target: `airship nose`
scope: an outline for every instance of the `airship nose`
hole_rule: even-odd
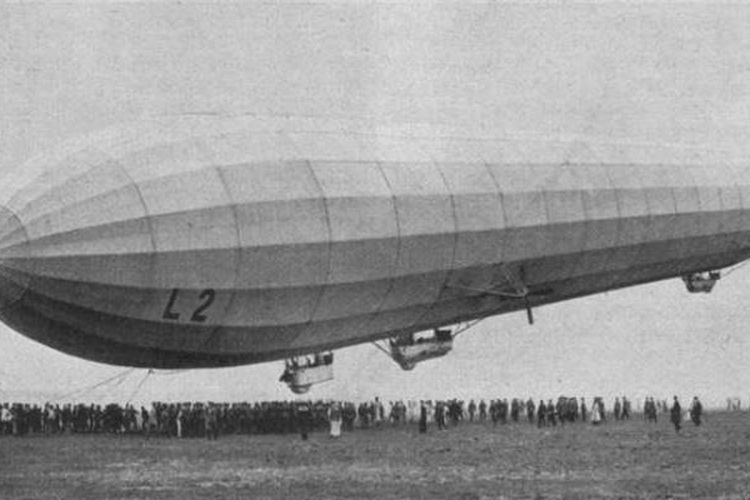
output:
[[[31,276],[27,267],[30,263],[28,257],[28,235],[22,222],[14,212],[4,206],[0,206],[0,311],[21,299],[28,286]]]

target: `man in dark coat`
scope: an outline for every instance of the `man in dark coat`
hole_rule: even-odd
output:
[[[547,423],[553,426],[557,426],[556,412],[556,408],[551,399],[549,399],[546,408],[546,417]]]
[[[691,404],[690,411],[690,417],[696,427],[701,425],[702,409],[702,405],[697,396],[695,396]]]
[[[546,418],[547,407],[541,399],[537,408],[537,427],[539,428],[543,427],[547,425]]]
[[[581,418],[584,423],[587,421],[587,407],[585,401],[585,400],[582,396],[580,399],[581,401],[580,406]]]
[[[670,417],[671,421],[675,427],[676,432],[679,432],[681,428],[682,413],[680,404],[679,404],[677,396],[674,396],[674,400],[670,412]]]
[[[479,417],[480,421],[484,422],[486,420],[487,416],[487,406],[486,402],[482,399],[480,402],[479,407]]]
[[[526,413],[529,423],[532,424],[534,423],[535,410],[535,406],[534,401],[530,398],[529,398],[526,403]]]
[[[296,404],[295,411],[296,423],[302,439],[303,440],[308,440],[308,435],[312,428],[312,419],[313,421],[312,408],[310,402],[305,401],[301,401]]]
[[[427,409],[423,400],[420,404],[420,408],[419,431],[421,433],[427,433]]]

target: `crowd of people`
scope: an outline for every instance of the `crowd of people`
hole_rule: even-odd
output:
[[[171,403],[155,402],[147,406],[108,404],[104,406],[92,404],[53,404],[35,405],[16,403],[0,404],[0,435],[87,433],[137,434],[183,438],[198,437],[216,439],[219,435],[236,434],[282,434],[299,432],[305,440],[310,432],[329,431],[332,437],[338,437],[342,431],[392,425],[417,424],[420,432],[426,432],[431,425],[440,430],[466,422],[490,423],[494,426],[525,421],[540,428],[581,422],[602,425],[611,417],[616,421],[630,419],[633,411],[631,401],[625,397],[614,399],[612,414],[607,413],[603,397],[594,397],[589,404],[585,398],[560,397],[556,400],[513,399],[471,400],[467,403],[458,399],[439,401],[391,401],[386,404],[377,398],[360,403],[333,401],[284,401],[229,403]],[[657,422],[659,413],[668,413],[677,433],[681,428],[684,413],[676,395],[670,407],[665,400],[657,401],[648,396],[643,403],[643,418],[648,422]],[[703,406],[696,396],[689,406],[689,417],[696,427],[701,424]]]

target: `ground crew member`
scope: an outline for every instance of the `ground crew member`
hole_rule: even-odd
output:
[[[309,403],[305,401],[302,401],[297,404],[295,409],[296,423],[301,436],[302,440],[307,440],[312,424],[312,409]]]
[[[553,426],[557,426],[556,413],[556,409],[551,399],[549,399],[546,408],[546,416],[547,422]]]
[[[630,419],[631,409],[631,401],[624,396],[622,398],[622,411],[621,418],[624,420],[628,420]]]
[[[540,400],[537,409],[537,427],[540,428],[546,425],[546,416],[547,408],[543,401],[544,400]]]
[[[487,405],[485,401],[481,399],[479,406],[479,417],[480,421],[484,422],[486,420],[487,416]]]
[[[603,405],[599,397],[595,397],[592,404],[592,416],[591,421],[593,425],[599,425],[603,420]]]
[[[427,429],[427,409],[423,400],[420,403],[419,433],[426,433]]]
[[[529,424],[533,424],[534,422],[535,410],[535,406],[533,401],[530,397],[526,403],[526,412]]]
[[[701,425],[702,405],[697,396],[695,396],[691,404],[690,411],[690,417],[696,427]]]
[[[674,399],[672,407],[670,411],[670,418],[675,428],[676,432],[680,433],[679,432],[681,428],[681,422],[682,418],[681,407],[678,401],[677,396],[674,396]]]
[[[581,418],[584,423],[587,421],[587,408],[584,397],[579,398],[581,402],[580,404]]]
[[[342,408],[339,402],[335,402],[331,404],[328,410],[328,415],[330,427],[330,438],[336,438],[340,437],[341,433],[342,417]]]
[[[616,421],[620,420],[621,414],[621,405],[619,397],[616,397],[614,407],[614,418]]]

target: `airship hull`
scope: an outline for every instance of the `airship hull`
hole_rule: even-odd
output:
[[[504,162],[485,144],[480,152],[472,141],[462,141],[460,151],[448,154],[429,143],[358,135],[340,131],[272,131],[234,121],[230,129],[202,121],[190,124],[186,133],[169,135],[162,124],[153,134],[116,132],[106,139],[87,139],[30,162],[8,179],[0,210],[0,313],[4,322],[21,333],[64,352],[112,364],[165,368],[225,366],[260,362],[368,341],[522,309],[526,303],[506,293],[523,285],[533,306],[734,264],[750,256],[750,176],[744,167],[688,166],[645,164],[521,164]]]

